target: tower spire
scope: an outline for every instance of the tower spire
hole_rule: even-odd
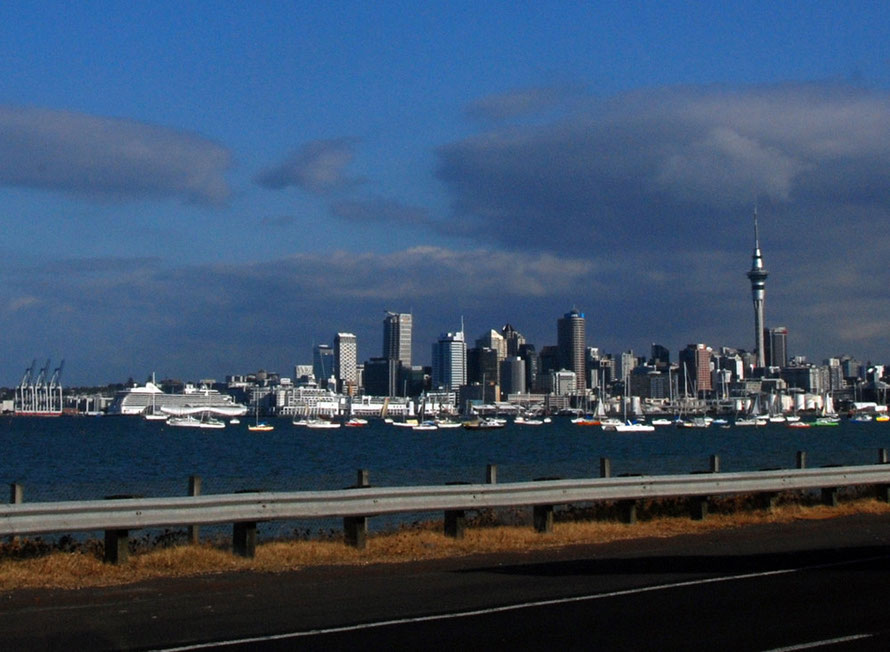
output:
[[[757,357],[757,367],[766,367],[765,354],[764,331],[764,313],[765,283],[768,273],[764,267],[759,241],[759,232],[756,202],[754,208],[754,231],[755,239],[752,257],[752,265],[747,275],[751,283],[752,296],[755,315],[755,342]]]

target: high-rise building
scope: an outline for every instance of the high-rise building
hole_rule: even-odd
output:
[[[333,376],[333,370],[334,352],[330,345],[322,344],[314,346],[313,353],[313,373],[319,386],[326,387],[329,379]]]
[[[558,320],[557,329],[557,343],[560,368],[576,372],[575,389],[582,392],[587,388],[585,359],[586,349],[585,316],[575,308]]]
[[[509,356],[500,362],[501,391],[504,395],[524,393],[526,385],[525,366],[525,361],[521,358],[517,356]]]
[[[759,241],[759,235],[756,206],[754,212],[754,222],[755,240],[752,258],[752,266],[747,275],[750,281],[755,315],[755,343],[757,359],[757,366],[761,368],[765,367],[767,362],[765,353],[764,332],[764,314],[765,282],[768,276],[768,272],[764,267]]]
[[[526,344],[526,338],[509,323],[502,327],[501,334],[506,344],[506,356],[520,356],[520,348]]]
[[[454,333],[443,333],[432,347],[432,387],[436,389],[442,388],[451,391],[456,390],[461,386],[466,384],[466,370],[467,364],[466,345],[464,334],[462,331]]]
[[[788,331],[786,327],[778,327],[776,328],[768,329],[765,339],[766,351],[766,361],[769,367],[784,367],[788,364],[787,347],[787,341]]]
[[[703,344],[691,344],[679,352],[679,369],[683,386],[681,393],[688,393],[692,395],[698,395],[702,392],[712,391],[713,387],[711,369],[711,357],[713,352],[712,348]]]
[[[666,371],[670,366],[670,354],[667,348],[654,342],[651,346],[651,353],[650,364],[655,367],[660,371]]]
[[[355,388],[357,383],[357,340],[355,335],[351,333],[337,333],[334,342],[334,360],[333,371],[338,384],[338,391],[344,391],[348,388]]]
[[[401,394],[398,385],[401,365],[397,359],[379,358],[372,358],[364,364],[363,380],[366,394],[374,396],[397,396]]]
[[[406,366],[411,366],[412,356],[412,315],[405,313],[396,313],[387,311],[383,324],[383,357],[392,360],[397,360]]]
[[[494,329],[491,329],[479,337],[475,343],[476,348],[487,348],[495,351],[499,360],[503,360],[507,355],[507,344],[502,334]]]

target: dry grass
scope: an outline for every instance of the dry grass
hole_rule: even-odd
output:
[[[322,565],[357,565],[447,558],[494,552],[524,552],[536,549],[654,537],[662,538],[765,523],[785,523],[803,519],[823,519],[853,514],[890,514],[890,505],[871,499],[860,499],[842,503],[834,508],[790,502],[769,511],[752,509],[728,510],[722,505],[723,513],[712,513],[706,520],[694,521],[685,516],[654,516],[630,526],[613,520],[557,520],[551,534],[538,534],[529,525],[469,526],[463,539],[447,538],[441,532],[441,522],[419,524],[390,533],[369,536],[366,550],[361,551],[346,546],[340,541],[320,540],[273,542],[258,544],[254,559],[238,558],[218,545],[160,547],[131,555],[128,564],[117,566],[103,564],[99,546],[87,546],[71,551],[57,551],[24,557],[9,553],[0,557],[0,590],[7,591],[23,588],[75,588],[126,584],[154,578],[190,576],[234,571],[281,572]]]

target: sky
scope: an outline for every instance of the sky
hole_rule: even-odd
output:
[[[632,350],[644,356],[655,341],[675,352],[689,343],[754,348],[753,310],[749,282],[756,205],[766,269],[766,326],[787,326],[789,352],[816,362],[840,354],[890,364],[890,4],[878,2],[353,2],[19,2],[0,3],[0,385],[15,386],[32,360],[64,362],[63,385],[89,385],[148,378],[215,379],[262,369],[292,376],[294,364],[310,363],[313,345],[332,343],[337,331],[357,334],[360,361],[382,354],[382,323],[386,310],[414,314],[414,364],[429,364],[431,345],[441,333],[464,328],[470,341],[509,322],[538,347],[556,343],[556,320],[574,307],[586,313],[588,344],[610,353]]]

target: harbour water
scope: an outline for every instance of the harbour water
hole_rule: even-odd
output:
[[[111,495],[166,496],[185,495],[190,474],[201,476],[203,494],[249,490],[292,491],[342,488],[354,484],[357,469],[368,469],[373,486],[440,484],[450,482],[484,482],[486,464],[497,464],[499,482],[523,481],[543,477],[598,477],[600,457],[610,458],[613,474],[666,474],[705,470],[711,454],[719,455],[722,472],[794,467],[796,451],[806,451],[808,466],[876,463],[879,448],[890,448],[890,423],[843,421],[838,427],[795,429],[777,424],[763,427],[690,429],[660,428],[653,433],[608,433],[597,427],[575,426],[568,419],[556,418],[553,423],[535,427],[508,425],[505,429],[480,431],[457,429],[422,432],[388,426],[374,419],[367,427],[319,431],[296,427],[287,419],[272,420],[275,430],[256,434],[247,430],[248,419],[220,430],[180,429],[134,417],[77,417],[39,418],[5,417],[0,420],[0,482],[23,484],[27,502],[96,499]]]

